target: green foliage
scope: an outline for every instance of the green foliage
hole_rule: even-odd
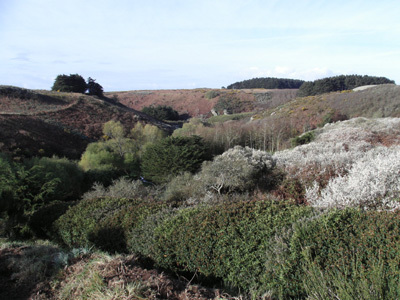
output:
[[[266,261],[267,269],[265,278],[275,278],[268,287],[273,290],[277,291],[281,298],[298,297],[307,293],[316,293],[315,288],[323,290],[327,287],[333,291],[342,291],[351,295],[357,290],[362,294],[363,285],[374,287],[368,291],[373,292],[384,289],[382,293],[391,293],[394,282],[388,278],[400,278],[400,246],[399,242],[400,236],[400,216],[398,212],[368,212],[352,209],[330,211],[318,217],[312,217],[297,223],[288,230],[279,232],[271,241],[275,241],[275,247],[268,249],[270,259]],[[384,280],[378,284],[375,278],[371,277],[373,273],[378,274]],[[321,272],[319,278],[312,278],[316,271]],[[307,277],[309,285],[303,284]],[[344,280],[338,285],[338,279]],[[343,299],[355,299],[350,296]],[[395,299],[390,297],[381,299]],[[361,282],[358,286],[355,281]]]
[[[89,76],[87,86],[88,94],[91,95],[95,95],[99,97],[103,97],[104,96],[103,91],[103,87],[99,84],[93,79],[90,77]]]
[[[222,111],[226,112],[230,114],[234,114],[241,113],[243,109],[244,105],[240,98],[233,95],[222,95],[218,100],[214,107],[215,110],[220,112]]]
[[[369,269],[365,269],[364,263],[355,255],[344,265],[332,268],[327,270],[323,269],[310,259],[307,259],[304,266],[304,286],[307,295],[313,299],[324,299],[332,300],[341,299],[345,300],[360,299],[370,300],[381,299],[399,299],[400,295],[400,276],[392,276],[385,266],[385,262],[380,257],[380,253],[378,253],[377,258],[372,261]]]
[[[170,106],[161,105],[145,107],[141,111],[157,119],[162,120],[179,120],[179,113],[176,111]]]
[[[211,91],[207,91],[205,94],[205,98],[210,99],[212,99],[217,97],[221,94],[219,92],[214,90],[209,90]]]
[[[130,132],[130,136],[135,142],[139,149],[139,155],[141,155],[145,148],[149,145],[163,139],[167,136],[167,133],[161,129],[154,125],[148,124],[143,125],[142,123],[138,122],[137,122]]]
[[[39,186],[44,186],[50,182],[54,181],[56,184],[52,193],[48,194],[44,201],[47,202],[51,200],[75,200],[79,198],[82,192],[83,171],[76,163],[71,161],[66,158],[62,158],[54,157],[50,158],[46,157],[40,158],[33,158],[26,163],[27,167],[31,170],[34,176],[39,180],[37,184]]]
[[[315,95],[337,91],[350,90],[360,86],[367,85],[390,84],[394,84],[395,82],[384,77],[367,76],[367,75],[362,76],[360,75],[341,75],[339,76],[331,77],[318,80],[311,82],[304,82],[299,89],[298,94],[299,97],[303,97]]]
[[[209,206],[181,209],[175,213],[164,213],[164,221],[160,222],[156,218],[146,220],[142,225],[148,227],[141,229],[137,227],[134,235],[135,241],[131,242],[133,252],[145,247],[147,239],[156,241],[151,249],[143,251],[149,256],[160,266],[176,270],[196,272],[206,276],[215,276],[236,287],[248,290],[258,290],[262,295],[272,278],[264,276],[265,270],[266,251],[270,238],[281,228],[289,226],[295,221],[311,213],[311,208],[270,201],[243,201],[239,202],[225,202],[215,206]],[[150,234],[148,228],[154,231],[154,237]]]
[[[73,202],[54,201],[40,208],[33,213],[29,219],[28,225],[36,237],[42,239],[48,239],[52,240],[57,239],[55,231],[53,227],[53,223],[67,211],[69,207],[70,207],[76,203]]]
[[[147,216],[140,225],[133,228],[129,235],[129,239],[127,240],[128,250],[130,253],[134,253],[139,254],[143,257],[153,259],[155,256],[155,250],[157,245],[156,234],[156,228],[174,216],[179,212],[179,209],[168,207],[166,207],[153,214]]]
[[[162,183],[168,181],[171,176],[177,176],[179,173],[187,171],[192,173],[197,171],[200,167],[202,162],[210,158],[207,148],[201,138],[197,136],[193,136],[191,137],[170,137],[159,141],[146,147],[145,151],[142,156],[142,171],[145,178],[156,183]]]
[[[110,121],[104,124],[103,132],[106,140],[93,143],[90,143],[81,158],[79,165],[86,171],[92,170],[105,171],[122,172],[126,174],[132,174],[132,176],[137,176],[139,168],[138,146],[134,140],[125,137],[125,131],[120,122]]]
[[[77,74],[64,75],[63,73],[63,75],[59,75],[57,76],[53,85],[52,88],[53,91],[68,92],[84,93],[87,89],[87,85],[83,77]]]
[[[162,204],[146,201],[148,200],[138,200],[123,198],[95,198],[83,200],[77,205],[72,207],[62,216],[55,222],[55,227],[60,240],[69,247],[79,247],[94,246],[100,249],[111,252],[126,252],[126,239],[129,231],[135,227],[147,216],[162,208]]]
[[[302,80],[291,79],[277,78],[272,78],[266,77],[268,78],[255,78],[238,82],[232,84],[227,86],[227,89],[254,89],[258,88],[271,89],[297,89],[305,82]]]
[[[199,196],[203,195],[205,191],[202,183],[198,180],[194,180],[194,175],[189,172],[185,172],[173,178],[166,186],[165,190],[162,196],[163,200],[169,203],[180,203],[193,197]]]
[[[311,142],[315,139],[315,133],[314,131],[310,131],[303,134],[292,139],[291,142],[292,146],[295,147],[301,145],[307,144]]]
[[[32,233],[28,225],[28,221],[30,216],[43,206],[48,204],[55,200],[73,200],[80,196],[83,176],[83,174],[76,164],[64,158],[61,159],[56,157],[50,158],[34,158],[25,162],[24,164],[7,161],[4,157],[0,159],[0,163],[3,167],[0,172],[1,183],[0,188],[1,206],[7,217],[6,228],[7,235],[18,238],[29,237]]]

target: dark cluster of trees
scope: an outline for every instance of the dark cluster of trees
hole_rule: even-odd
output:
[[[238,82],[232,84],[227,86],[227,89],[250,89],[254,88],[277,89],[298,89],[304,82],[303,80],[291,79],[265,77],[267,78],[255,78]]]
[[[103,98],[103,87],[90,77],[88,78],[87,83],[81,75],[77,74],[73,74],[67,75],[63,74],[57,76],[53,85],[52,88],[53,91],[67,92],[84,93],[87,91],[89,95],[95,95]]]
[[[331,77],[318,80],[311,82],[304,82],[301,86],[298,92],[298,96],[303,97],[316,95],[326,93],[345,90],[350,90],[360,86],[369,85],[390,84],[394,84],[394,81],[384,77],[379,77],[364,75],[341,75],[339,76]]]
[[[143,107],[142,112],[147,114],[157,119],[162,120],[169,120],[173,121],[181,119],[180,118],[179,113],[176,111],[170,106],[160,105],[155,106],[151,105],[153,106]]]

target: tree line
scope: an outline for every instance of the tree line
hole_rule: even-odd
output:
[[[251,89],[255,88],[276,89],[298,89],[305,82],[302,80],[293,79],[279,78],[275,78],[268,77],[264,78],[255,78],[234,83],[227,86],[227,89]]]
[[[390,84],[394,84],[395,82],[385,77],[379,77],[364,75],[339,75],[341,76],[336,76],[317,80],[304,82],[299,89],[298,94],[299,97],[303,97],[316,95],[326,93],[345,90],[350,90],[360,86],[369,85]]]

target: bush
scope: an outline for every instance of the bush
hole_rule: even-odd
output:
[[[81,196],[83,173],[79,167],[74,163],[64,158],[61,159],[56,157],[50,158],[44,157],[42,158],[34,158],[25,162],[24,164],[11,162],[0,158],[0,164],[2,167],[0,170],[0,197],[2,210],[6,213],[7,220],[6,225],[6,232],[10,237],[17,238],[26,238],[30,237],[32,233],[28,225],[28,221],[31,215],[44,206],[56,200],[74,200]]]
[[[201,171],[198,175],[200,181],[204,186],[206,190],[213,191],[220,193],[242,192],[252,190],[259,184],[262,188],[267,181],[266,177],[270,174],[275,165],[275,163],[271,156],[266,152],[245,147],[237,146],[215,157],[213,161],[203,163]]]
[[[55,226],[58,236],[63,243],[70,247],[83,247],[94,246],[100,249],[111,252],[126,252],[126,241],[128,232],[138,225],[147,216],[161,209],[162,205],[154,202],[150,202],[146,200],[136,200],[124,198],[96,198],[92,199],[83,200],[78,204],[71,208],[55,222]]]
[[[265,271],[266,249],[270,238],[281,228],[289,226],[295,221],[310,214],[312,210],[308,207],[296,206],[281,202],[268,201],[257,201],[225,202],[215,206],[209,206],[181,209],[175,213],[166,213],[164,221],[160,222],[154,218],[141,224],[146,228],[138,227],[134,231],[142,230],[132,236],[137,240],[131,242],[133,252],[137,249],[144,249],[145,242],[139,240],[151,237],[155,241],[153,248],[149,251],[143,251],[153,259],[157,265],[174,270],[197,272],[204,276],[215,276],[236,287],[247,290],[257,290],[261,294],[269,288],[270,282],[277,279],[273,277],[264,277]],[[149,228],[154,231],[154,238],[149,233]]]
[[[76,163],[65,158],[51,157],[53,158],[43,157],[41,158],[34,158],[26,163],[35,178],[38,179],[38,186],[44,186],[52,180],[57,181],[53,192],[47,194],[44,200],[46,202],[52,200],[76,200],[82,195],[82,183],[84,175],[83,171]]]
[[[301,284],[300,277],[307,278],[309,283],[306,287],[309,293],[321,292],[328,287],[341,299],[353,299],[369,293],[368,297],[359,297],[363,299],[395,299],[399,298],[398,280],[400,273],[400,217],[399,212],[365,212],[354,209],[346,209],[333,211],[297,227],[289,241],[290,249],[290,257],[285,257],[293,262],[291,274],[299,274],[297,284]],[[315,270],[322,271],[316,279],[309,274],[315,274]],[[338,283],[338,279],[344,280]],[[281,260],[286,258],[281,256]],[[378,282],[379,277],[382,281]]]
[[[86,171],[92,170],[121,172],[130,175],[134,177],[139,175],[139,168],[140,170],[138,152],[139,148],[136,142],[126,136],[124,128],[120,122],[111,121],[104,124],[103,128],[103,132],[105,140],[89,144],[83,154],[79,163],[82,168]]]
[[[205,98],[210,99],[212,99],[217,97],[221,94],[219,92],[214,90],[209,90],[211,91],[207,91],[205,94]]]
[[[355,207],[363,209],[377,209],[381,210],[396,209],[400,208],[400,179],[399,175],[400,165],[400,147],[396,146],[391,148],[379,147],[367,153],[353,164],[349,170],[347,175],[337,177],[330,179],[326,187],[320,189],[319,185],[315,183],[313,187],[307,190],[307,199],[310,204],[317,207],[334,207],[338,208]]]
[[[200,167],[202,162],[210,158],[210,155],[202,139],[196,135],[191,137],[170,137],[159,141],[147,147],[146,148],[142,156],[142,171],[145,178],[154,182],[155,183],[160,183],[167,182],[171,177],[176,176],[182,172],[196,172]]]
[[[241,113],[244,107],[244,104],[241,99],[235,96],[226,95],[222,95],[218,100],[213,109],[220,113],[222,111],[231,114]]]
[[[139,198],[144,198],[150,194],[150,188],[145,186],[140,180],[133,180],[126,178],[122,177],[112,181],[112,184],[107,187],[105,187],[101,184],[97,182],[93,185],[92,189],[84,194],[81,199],[106,198],[106,197],[113,198],[127,198],[132,199]]]
[[[48,239],[53,240],[57,238],[55,231],[53,227],[54,222],[66,212],[68,208],[76,204],[73,202],[69,202],[55,201],[51,203],[40,208],[32,214],[29,220],[28,224],[35,236],[36,237],[42,239]]]
[[[176,111],[170,106],[161,105],[145,107],[141,111],[157,119],[162,120],[170,120],[174,121],[175,120],[179,120],[179,113]]]
[[[311,142],[315,139],[315,133],[316,132],[310,131],[303,134],[292,139],[291,142],[292,146],[295,147],[301,145],[307,144]]]
[[[69,75],[59,75],[57,76],[53,85],[52,88],[53,91],[68,92],[84,93],[87,89],[87,85],[83,77],[77,74],[73,74]]]
[[[201,182],[193,177],[195,176],[189,172],[186,172],[171,179],[166,186],[165,190],[162,196],[163,200],[169,203],[180,203],[190,199],[190,198],[202,196],[204,191]]]

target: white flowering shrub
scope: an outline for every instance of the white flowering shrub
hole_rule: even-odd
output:
[[[366,153],[363,157],[353,164],[349,170],[347,175],[335,177],[330,180],[326,187],[320,190],[318,184],[315,183],[313,187],[307,189],[306,194],[307,199],[310,204],[316,207],[334,208],[356,207],[364,209],[369,209],[388,210],[400,208],[400,146],[390,147],[379,147]]]
[[[296,177],[304,184],[308,185],[318,179],[319,183],[323,178],[328,179],[333,176],[343,175],[348,171],[352,164],[360,159],[371,150],[380,145],[385,140],[391,144],[400,144],[400,118],[388,118],[376,119],[356,118],[350,120],[326,125],[322,128],[315,130],[315,140],[308,144],[299,146],[290,150],[286,150],[275,153],[274,158],[277,162],[277,166],[283,169],[292,177]]]
[[[82,197],[82,199],[91,199],[108,197],[113,198],[129,198],[127,199],[142,198],[148,196],[151,192],[149,187],[144,186],[140,180],[132,180],[125,178],[121,177],[120,179],[114,180],[110,186],[106,188],[102,185],[98,183],[95,183],[90,191],[86,192]]]
[[[200,181],[207,191],[214,191],[218,193],[225,192],[231,192],[236,191],[241,192],[254,189],[262,177],[269,173],[275,167],[275,162],[271,155],[266,152],[246,147],[237,146],[228,150],[221,155],[215,157],[213,161],[208,161],[203,163],[201,172],[194,179]]]

